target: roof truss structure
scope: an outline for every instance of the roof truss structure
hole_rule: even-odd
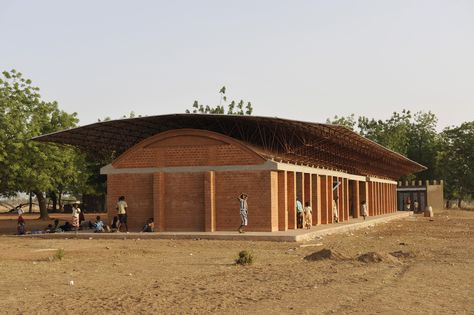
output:
[[[358,175],[395,179],[427,168],[358,134],[343,126],[296,121],[277,118],[253,116],[197,114],[172,114],[165,115],[123,119],[100,122],[33,138],[32,140],[72,145],[97,154],[110,154],[114,152],[118,155],[139,142],[158,133],[170,130],[187,128],[213,131],[236,139],[250,146],[265,157],[269,159],[302,165],[323,167]]]

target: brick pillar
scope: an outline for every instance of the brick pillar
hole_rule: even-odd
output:
[[[318,183],[319,181],[320,191],[320,196],[321,216],[320,218],[321,224],[327,224],[328,222],[328,201],[327,182],[328,180],[326,175],[318,175],[319,178]]]
[[[392,186],[394,196],[393,197],[393,206],[394,208],[393,210],[395,213],[398,209],[398,197],[397,192],[396,188],[397,190],[397,185],[393,185],[393,188]]]
[[[312,197],[313,199],[312,188],[312,178],[311,174],[307,173],[305,173],[303,174],[304,178],[304,182],[303,180],[304,187],[303,192],[304,190],[304,200],[302,200],[304,206],[306,202],[310,202],[309,203],[311,207],[313,204]]]
[[[368,186],[368,198],[367,202],[369,211],[369,216],[373,216],[375,215],[374,190],[374,183],[372,182],[367,182]]]
[[[344,216],[344,220],[347,221],[349,220],[350,206],[350,200],[349,195],[350,197],[350,188],[349,181],[347,178],[343,180],[345,185],[344,193],[345,207]]]
[[[397,185],[392,185],[393,197],[393,201],[392,199],[393,205],[393,212],[396,212],[397,210],[397,204],[398,200],[397,191],[396,192]]]
[[[334,215],[332,209],[332,203],[334,198],[333,183],[333,176],[327,176],[327,203],[328,209],[327,222],[329,223],[333,223],[334,217]]]
[[[380,184],[381,183],[377,182],[375,184],[375,194],[377,206],[376,211],[375,210],[376,215],[379,215],[380,213]]]
[[[154,220],[157,231],[166,231],[165,212],[165,173],[159,172],[161,173],[153,173],[153,192],[154,214]]]
[[[360,195],[359,181],[353,181],[353,190],[352,194],[353,198],[352,203],[353,201],[354,211],[353,216],[354,218],[358,218],[360,215],[360,202],[361,202],[359,193]]]
[[[311,204],[313,211],[313,216],[312,221],[313,225],[317,225],[321,224],[321,185],[319,176],[315,174],[311,174],[312,180],[312,204]]]
[[[288,198],[287,193],[288,189],[287,176],[287,171],[279,171],[278,174],[278,213],[279,231],[288,231]]]
[[[344,182],[343,178],[339,177],[337,179],[337,183],[341,183],[340,184],[338,187],[334,192],[335,195],[337,190],[338,201],[337,202],[338,206],[339,218],[339,222],[343,222],[344,220],[344,208],[345,206],[344,201],[344,197],[345,193],[344,192],[345,188],[344,186]]]
[[[385,183],[380,183],[380,204],[381,202],[380,210],[380,214],[385,214]]]
[[[303,173],[299,172],[295,172],[296,176],[296,198],[300,198],[299,199],[302,203],[304,199],[304,178]]]
[[[370,201],[371,196],[370,195],[370,182],[366,181],[365,183],[365,187],[366,191],[365,194],[367,207],[369,215],[370,215],[372,210],[371,211],[372,205]]]
[[[295,172],[287,172],[287,188],[288,210],[288,228],[291,229],[296,229],[296,223],[297,225],[296,216],[296,179]]]
[[[379,183],[380,191],[380,213],[378,214],[384,214],[384,200],[385,198],[383,188],[384,190],[384,185],[383,183]]]
[[[271,208],[270,215],[271,215],[270,219],[271,223],[270,227],[270,231],[278,231],[279,229],[279,192],[278,185],[279,187],[278,176],[278,172],[276,171],[271,171],[270,174],[270,184],[271,194],[270,192],[271,198]]]
[[[205,219],[205,224],[204,224],[206,232],[212,232],[216,231],[216,212],[215,189],[215,171],[209,171],[204,174],[204,197]]]

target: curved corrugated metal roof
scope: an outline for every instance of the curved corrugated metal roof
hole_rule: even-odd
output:
[[[100,153],[109,153],[114,151],[119,154],[141,141],[158,133],[174,129],[186,128],[208,130],[229,136],[251,146],[269,159],[305,165],[324,167],[359,175],[383,177],[393,179],[426,169],[425,167],[360,135],[345,127],[336,125],[315,123],[269,117],[253,116],[201,114],[171,114],[167,115],[152,116],[105,121],[36,137],[32,140],[73,145],[89,151]]]

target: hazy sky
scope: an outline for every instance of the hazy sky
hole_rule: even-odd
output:
[[[81,126],[107,116],[117,118],[132,111],[143,116],[184,112],[196,99],[205,104],[216,105],[219,101],[218,91],[223,84],[228,88],[228,98],[242,99],[253,102],[255,115],[272,116],[319,122],[335,115],[355,114],[385,119],[393,112],[404,109],[431,111],[438,115],[440,128],[474,119],[474,1],[401,1],[333,1],[221,1],[16,1],[0,0],[0,70],[17,69],[39,86],[45,100],[57,100],[64,111],[78,112]]]

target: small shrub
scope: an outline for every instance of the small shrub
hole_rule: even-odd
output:
[[[253,263],[254,259],[253,255],[249,252],[245,250],[239,252],[239,256],[238,259],[236,259],[235,263],[241,265],[250,265]]]
[[[53,257],[54,259],[55,260],[62,260],[65,254],[65,253],[64,249],[60,248],[62,249],[58,249],[55,253]]]

